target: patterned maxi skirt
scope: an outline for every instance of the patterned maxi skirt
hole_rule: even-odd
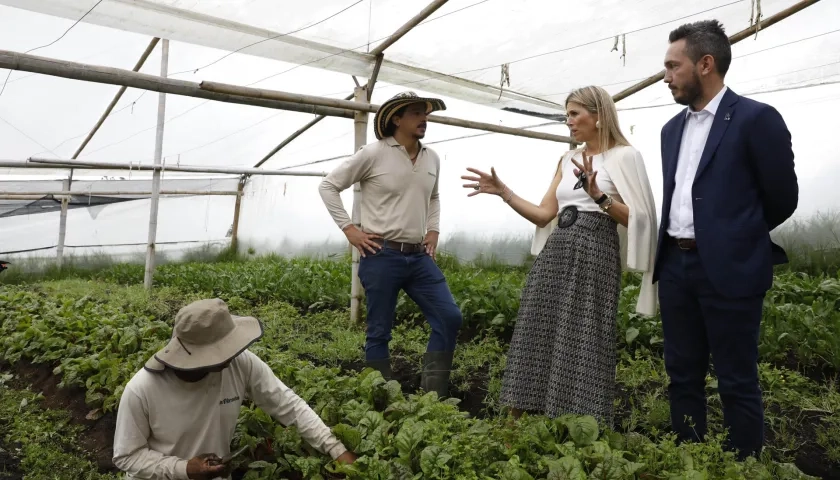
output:
[[[617,223],[610,217],[601,213],[579,212],[574,224],[554,229],[527,276],[505,370],[500,400],[502,404],[518,409],[554,417],[564,414],[591,415],[604,425],[612,428],[616,359],[616,320],[620,289],[621,268]]]

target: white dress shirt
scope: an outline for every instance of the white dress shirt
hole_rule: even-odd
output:
[[[716,112],[728,87],[724,86],[718,94],[701,111],[693,111],[690,106],[686,112],[687,118],[681,141],[675,178],[675,188],[673,194],[667,231],[668,235],[677,238],[695,238],[693,213],[692,188],[696,174]]]

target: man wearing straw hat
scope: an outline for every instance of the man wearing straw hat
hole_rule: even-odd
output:
[[[247,349],[263,335],[262,324],[256,318],[232,316],[223,300],[209,299],[191,303],[178,312],[170,342],[153,356],[125,387],[117,413],[113,463],[131,479],[200,479],[229,478],[231,465],[222,463],[221,457],[228,455],[243,401],[247,396],[260,408],[285,426],[295,425],[302,438],[319,451],[341,462],[352,463],[356,459],[306,403],[276,377],[268,365]]]
[[[320,194],[332,218],[361,256],[358,274],[367,297],[367,335],[365,348],[367,365],[380,371],[386,379],[392,378],[389,345],[399,291],[403,290],[420,307],[432,330],[424,357],[421,384],[423,391],[435,391],[441,397],[448,395],[449,378],[457,334],[462,322],[462,315],[453,298],[443,274],[434,261],[439,237],[440,204],[438,190],[440,167],[439,155],[419,141],[425,137],[428,113],[447,109],[440,99],[419,97],[413,92],[403,92],[386,101],[378,110],[374,119],[374,132],[378,141],[367,145],[330,173],[319,186]],[[342,203],[339,193],[360,182],[361,194],[361,229],[353,224]]]

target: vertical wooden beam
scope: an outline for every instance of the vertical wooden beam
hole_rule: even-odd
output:
[[[66,234],[66,222],[68,210],[69,197],[62,197],[61,208],[59,230],[57,249],[57,265],[60,269],[63,264],[64,250]],[[67,179],[63,180],[62,187],[62,191],[69,191],[72,180],[72,173]]]
[[[360,256],[359,251],[351,246],[352,257],[351,284],[351,322],[356,324],[359,320],[359,313],[361,301],[364,297],[362,286],[358,275]],[[354,117],[354,124],[355,136],[354,143],[354,153],[367,144],[367,134],[368,112],[356,111]],[[356,183],[353,187],[353,198],[352,221],[355,226],[360,229],[362,228],[360,215],[361,211],[361,194],[360,184]],[[354,91],[354,96],[356,101],[363,102],[367,102],[367,88],[363,87],[357,87]]]
[[[156,248],[156,238],[161,178],[161,170],[156,168],[153,174],[150,213],[144,282],[145,289],[151,291],[153,281],[154,267]],[[154,165],[159,167],[162,163],[162,154],[165,118],[166,93],[159,93],[157,124]],[[161,79],[168,76],[169,41],[165,38],[162,42]]]
[[[243,175],[240,179],[238,184],[236,201],[235,202],[234,214],[231,241],[231,249],[234,253],[238,253],[238,232],[240,216],[241,203],[245,185],[247,181],[247,176]]]

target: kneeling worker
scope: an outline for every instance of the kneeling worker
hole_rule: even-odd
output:
[[[223,300],[199,300],[182,308],[176,316],[172,338],[127,384],[120,400],[114,442],[114,464],[128,475],[127,479],[201,479],[230,478],[230,466],[222,464],[220,458],[228,454],[243,400],[247,397],[284,426],[296,426],[302,438],[319,451],[341,462],[353,463],[356,459],[306,403],[276,377],[268,365],[246,348],[261,338],[264,329],[256,318],[232,316]]]

